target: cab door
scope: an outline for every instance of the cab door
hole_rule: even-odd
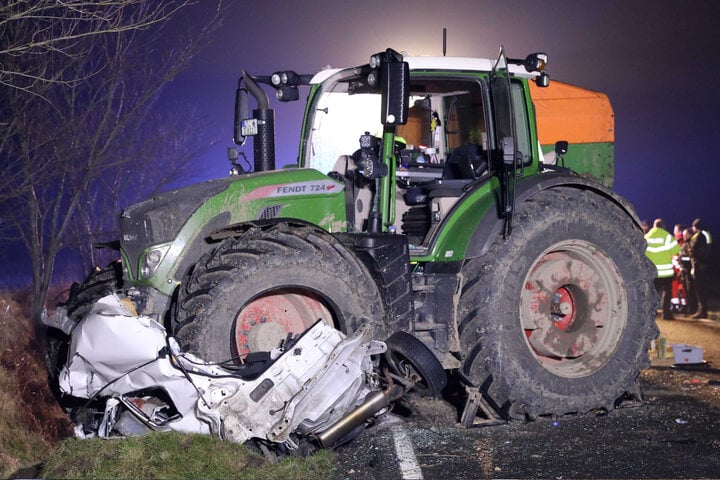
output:
[[[522,174],[522,162],[517,147],[517,143],[510,77],[508,70],[508,61],[502,46],[490,76],[490,95],[492,108],[493,144],[493,165],[498,175],[500,188],[499,197],[499,209],[498,214],[504,219],[503,236],[510,236],[512,229],[512,221],[514,210],[514,195],[517,176]]]

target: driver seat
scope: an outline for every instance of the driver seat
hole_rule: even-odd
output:
[[[332,171],[328,173],[328,176],[344,183],[345,187],[345,199],[348,230],[358,232],[362,231],[371,209],[373,192],[370,187],[370,183],[361,175],[357,171],[354,160],[348,155],[341,155],[337,160]]]
[[[480,177],[488,168],[488,162],[479,144],[470,143],[453,149],[443,169],[442,179],[451,180],[469,179],[473,180]]]

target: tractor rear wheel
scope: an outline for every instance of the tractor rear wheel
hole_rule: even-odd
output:
[[[609,200],[591,192],[567,188],[555,188],[537,194],[517,207],[512,235],[506,239],[498,239],[487,255],[493,260],[475,259],[467,262],[462,270],[465,278],[459,309],[462,348],[465,353],[464,372],[506,418],[533,418],[537,416],[587,412],[594,409],[611,409],[626,392],[637,393],[637,378],[640,370],[649,366],[648,345],[658,335],[655,320],[656,295],[653,287],[654,269],[644,254],[645,243],[640,230],[626,213]]]
[[[200,259],[186,283],[180,289],[173,325],[174,334],[185,349],[208,361],[223,362],[231,359],[238,364],[248,353],[273,350],[290,334],[296,337],[320,319],[348,334],[367,321],[371,323],[379,337],[384,336],[384,310],[380,294],[369,273],[356,256],[328,233],[309,227],[279,225],[266,229],[253,228],[240,237],[226,239],[214,250]]]

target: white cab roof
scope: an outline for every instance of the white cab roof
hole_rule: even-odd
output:
[[[450,70],[467,71],[490,72],[496,61],[495,59],[488,59],[464,57],[443,57],[409,56],[405,55],[404,60],[408,62],[410,70]],[[311,82],[313,84],[320,83],[342,69],[326,68],[315,75]],[[537,73],[528,73],[522,65],[509,65],[509,71],[517,76],[531,78],[537,75]]]

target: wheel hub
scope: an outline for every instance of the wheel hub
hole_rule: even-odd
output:
[[[620,275],[616,267],[606,254],[587,242],[576,240],[556,245],[540,256],[528,274],[521,297],[521,320],[528,346],[536,359],[546,368],[560,375],[570,377],[581,376],[592,371],[602,364],[616,346],[626,320],[626,301]]]
[[[575,321],[577,317],[577,312],[575,303],[569,286],[563,286],[558,288],[552,298],[550,305],[550,311],[555,327],[559,330],[564,331],[570,327]]]
[[[332,325],[332,316],[329,310],[322,301],[313,294],[306,292],[283,290],[263,295],[249,302],[240,310],[235,322],[235,347],[240,358],[244,358],[249,352],[269,351],[280,346],[289,335],[298,336],[320,319]]]

